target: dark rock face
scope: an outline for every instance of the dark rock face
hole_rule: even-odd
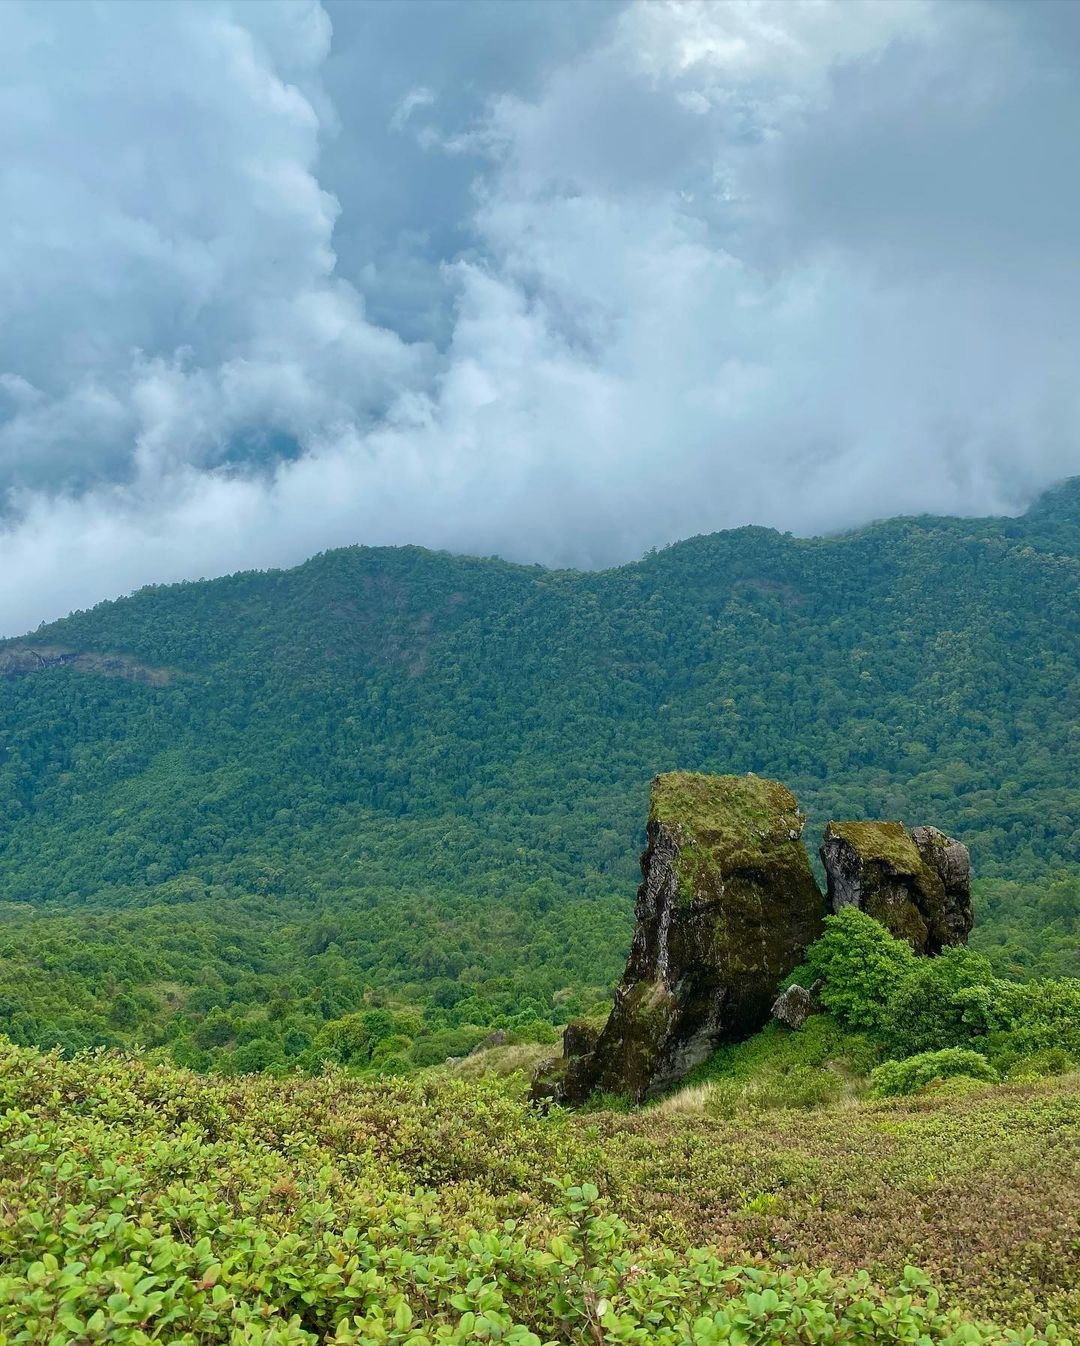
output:
[[[942,885],[943,895],[942,905],[931,925],[931,935],[940,948],[966,943],[974,924],[970,887],[971,877],[970,855],[967,847],[934,827],[923,826],[912,829],[912,837],[924,863],[935,871]]]
[[[771,1016],[790,1029],[799,1030],[804,1026],[807,1020],[817,1009],[813,990],[794,983],[775,1000],[771,1008]]]
[[[974,922],[970,892],[970,860],[967,848],[933,827],[917,827],[910,834],[900,822],[830,822],[820,852],[827,874],[829,903],[834,913],[847,905],[855,905],[880,921],[897,937],[907,940],[917,952],[934,955],[948,947],[966,942]]]
[[[598,1089],[641,1100],[673,1084],[723,1042],[741,1040],[759,1029],[768,1019],[778,985],[799,962],[806,947],[821,933],[824,905],[801,840],[803,818],[790,791],[778,783],[753,776],[724,778],[673,772],[654,779],[632,948],[609,1020],[594,1038],[568,1028],[564,1057],[538,1073],[533,1096],[578,1103]]]
[[[15,644],[0,648],[0,678],[10,680],[56,668],[68,668],[82,672],[158,686],[166,685],[171,679],[170,670],[148,667],[127,656],[112,653],[81,652],[59,647],[34,647]]]
[[[563,1055],[542,1061],[534,1073],[531,1090],[532,1100],[549,1103],[563,1103],[571,1100],[579,1101],[588,1095],[593,1055],[606,1021],[582,1019],[568,1023],[563,1036]]]

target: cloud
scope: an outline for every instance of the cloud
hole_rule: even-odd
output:
[[[684,535],[752,521],[810,533],[901,511],[988,512],[1018,509],[1044,484],[1080,469],[1080,401],[1073,376],[1080,332],[1076,254],[1080,208],[1070,141],[1080,101],[1073,28],[1039,6],[855,3],[528,5],[333,6],[189,4],[5,7],[0,239],[0,626],[10,632],[143,583],[291,562],[334,544],[410,542],[557,564],[608,565]]]
[[[432,106],[436,101],[436,96],[431,90],[419,85],[408,92],[394,110],[389,123],[391,130],[400,131],[404,130],[411,116],[419,109]]]

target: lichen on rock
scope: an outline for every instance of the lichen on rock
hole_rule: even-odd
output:
[[[778,986],[800,961],[804,950],[821,933],[824,905],[801,840],[804,820],[790,791],[780,783],[755,776],[711,776],[676,771],[653,780],[633,943],[610,1017],[592,1045],[581,1051],[567,1050],[561,1065],[548,1068],[566,1102],[580,1102],[596,1089],[644,1100],[672,1084],[724,1042],[742,1040],[766,1023]],[[533,1096],[551,1097],[538,1080]]]
[[[771,1008],[771,1016],[790,1030],[801,1030],[810,1016],[821,1009],[816,998],[816,992],[821,983],[817,982],[812,988],[807,988],[798,983],[793,983],[777,997]]]
[[[829,822],[820,853],[827,873],[829,902],[833,913],[850,904],[867,912],[919,953],[938,954],[946,947],[966,942],[973,923],[970,889],[970,862],[967,848],[933,827],[918,827],[909,833],[901,822]]]

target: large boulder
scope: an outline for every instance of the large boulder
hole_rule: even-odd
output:
[[[662,1091],[711,1054],[720,1043],[744,1039],[766,1024],[779,985],[801,960],[804,950],[821,932],[825,907],[801,839],[804,820],[790,791],[781,784],[751,775],[741,777],[670,773],[654,779],[632,947],[608,1022],[597,1036],[568,1031],[563,1060],[548,1064],[535,1095],[574,1103],[599,1089],[641,1100]]]
[[[933,827],[916,827],[910,834],[900,822],[829,822],[820,853],[827,875],[829,904],[835,913],[848,904],[857,906],[886,926],[896,937],[908,941],[917,952],[931,955],[966,941],[974,922],[970,892],[970,858],[966,847]]]

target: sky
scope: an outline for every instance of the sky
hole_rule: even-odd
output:
[[[296,562],[335,545],[409,543],[556,566],[607,567],[686,536],[755,522],[809,536],[900,513],[1019,513],[1042,488],[1080,470],[1080,172],[1080,5],[1033,0],[712,0],[248,1],[7,0],[0,8],[0,634],[12,634],[143,585]]]

